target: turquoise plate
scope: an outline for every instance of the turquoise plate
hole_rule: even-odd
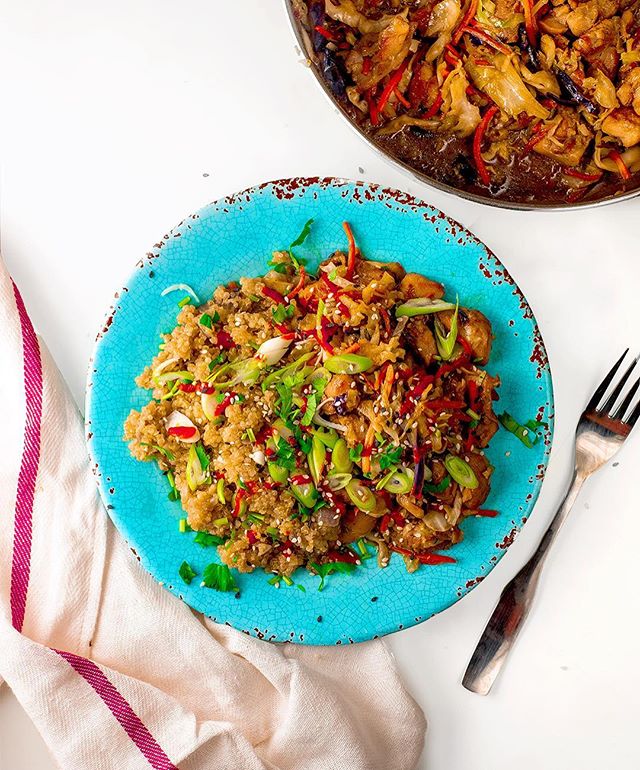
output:
[[[339,644],[363,641],[413,625],[448,607],[471,590],[497,563],[531,512],[541,486],[551,446],[553,411],[552,383],[544,344],[529,304],[500,261],[470,233],[436,209],[401,192],[335,179],[293,179],[267,183],[213,203],[176,226],[139,264],[124,289],[118,292],[97,342],[87,384],[86,425],[88,444],[103,499],[112,519],[148,571],[170,591],[209,617],[263,639],[312,644]],[[156,353],[160,333],[174,327],[179,294],[161,295],[162,289],[179,282],[191,285],[202,299],[208,297],[217,285],[237,278],[263,274],[273,249],[286,248],[310,217],[315,220],[311,237],[302,249],[312,268],[319,257],[346,246],[341,222],[350,221],[362,252],[368,258],[386,261],[399,260],[408,271],[419,271],[445,283],[450,296],[459,293],[461,304],[481,309],[491,320],[496,338],[488,370],[501,376],[500,405],[522,422],[534,417],[548,423],[541,440],[530,450],[504,429],[496,435],[487,454],[495,467],[488,507],[500,511],[496,518],[471,518],[463,521],[464,541],[450,551],[457,563],[420,568],[415,574],[407,574],[402,558],[395,554],[386,570],[379,569],[373,557],[350,575],[331,575],[323,592],[318,591],[319,578],[299,569],[294,578],[300,586],[273,588],[262,570],[238,576],[240,597],[201,587],[197,578],[187,587],[177,573],[184,559],[201,572],[218,554],[193,543],[194,533],[179,533],[180,503],[168,501],[166,480],[155,464],[133,461],[123,440],[123,424],[131,408],[141,408],[149,396],[133,380]]]

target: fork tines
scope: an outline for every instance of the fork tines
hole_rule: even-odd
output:
[[[640,416],[640,399],[632,406],[633,401],[640,386],[640,376],[631,386],[615,411],[613,410],[638,362],[638,356],[634,358],[624,373],[615,384],[606,401],[602,402],[618,371],[629,351],[628,347],[597,388],[585,411],[590,412],[596,412],[602,415],[606,415],[611,419],[623,422],[630,427],[633,427]]]

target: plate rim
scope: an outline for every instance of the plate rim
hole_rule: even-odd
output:
[[[513,289],[532,324],[536,344],[541,356],[538,367],[548,401],[548,423],[544,438],[544,452],[536,474],[536,480],[518,523],[514,523],[497,558],[483,573],[467,583],[463,593],[431,614],[406,623],[399,628],[397,624],[388,624],[357,638],[348,638],[348,643],[358,643],[382,637],[423,623],[464,599],[498,563],[517,537],[533,512],[541,491],[548,468],[554,439],[555,417],[555,398],[551,366],[546,346],[536,317],[526,297],[502,260],[470,230],[432,204],[405,191],[376,183],[333,176],[295,176],[261,182],[236,192],[225,195],[198,208],[193,214],[189,214],[163,235],[145,255],[149,261],[158,258],[173,234],[190,218],[196,218],[213,207],[236,204],[240,199],[246,199],[270,189],[279,197],[285,197],[300,189],[306,191],[308,187],[365,189],[416,211],[427,210],[478,246],[500,270],[500,275]],[[104,475],[100,471],[100,463],[93,450],[91,419],[93,400],[93,380],[99,373],[94,365],[99,357],[101,346],[108,332],[122,297],[145,263],[144,257],[135,263],[125,282],[114,294],[95,339],[88,363],[84,406],[85,439],[93,473],[105,511],[123,539],[136,555],[142,566],[155,582],[160,584],[189,607],[220,624],[228,625],[244,633],[261,638],[266,638],[256,627],[244,629],[229,620],[214,616],[184,598],[176,588],[163,585],[145,562],[145,555],[137,553],[136,546],[114,519]],[[306,642],[302,634],[293,629],[288,637],[267,639],[279,643],[313,644],[319,646],[346,643],[344,638],[331,642]]]

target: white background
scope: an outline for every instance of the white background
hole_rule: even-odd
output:
[[[36,323],[79,402],[83,396],[86,363],[104,311],[134,264],[172,225],[207,202],[260,181],[296,175],[335,175],[375,181],[420,195],[469,227],[503,259],[535,309],[550,353],[556,389],[557,432],[550,469],[534,516],[502,562],[476,590],[445,614],[389,639],[408,684],[430,721],[421,770],[559,770],[639,767],[640,672],[637,663],[640,600],[637,588],[640,541],[640,515],[637,499],[640,441],[638,437],[586,488],[553,553],[531,619],[500,681],[487,699],[466,692],[458,682],[501,588],[528,555],[552,513],[569,477],[574,424],[590,392],[624,346],[640,347],[638,217],[640,200],[574,213],[515,213],[487,208],[432,191],[378,158],[337,115],[301,62],[281,2],[253,0],[112,0],[108,3],[77,0],[0,2],[2,201],[2,251]],[[0,692],[0,769],[5,770],[47,770],[54,767],[41,740],[5,687]]]

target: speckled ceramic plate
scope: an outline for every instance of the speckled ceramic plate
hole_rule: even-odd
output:
[[[125,287],[118,293],[98,340],[88,379],[86,413],[87,442],[103,499],[113,520],[149,572],[168,589],[198,611],[262,639],[312,644],[338,644],[362,641],[419,623],[456,602],[481,580],[499,560],[531,512],[541,486],[551,445],[553,410],[552,384],[545,348],[529,304],[498,259],[470,233],[436,209],[401,192],[341,180],[295,179],[268,183],[213,203],[177,225],[139,264]],[[299,569],[294,578],[304,589],[270,586],[262,569],[239,577],[240,598],[201,587],[197,579],[188,587],[177,574],[183,559],[200,571],[217,557],[214,549],[204,549],[193,542],[194,533],[179,533],[180,504],[167,500],[168,483],[155,464],[133,461],[123,440],[123,423],[132,407],[141,408],[149,396],[133,380],[155,354],[160,333],[174,327],[177,295],[160,296],[165,287],[182,281],[192,286],[200,297],[208,297],[217,285],[244,276],[262,275],[272,250],[288,246],[308,218],[315,218],[312,235],[303,248],[312,268],[318,257],[345,246],[341,222],[349,220],[365,257],[385,261],[399,260],[408,271],[419,271],[443,282],[465,304],[482,310],[491,320],[496,338],[488,370],[502,377],[500,405],[523,422],[536,416],[549,424],[541,441],[530,450],[503,429],[493,439],[488,455],[495,467],[488,507],[499,510],[497,518],[470,518],[463,522],[464,540],[450,551],[457,563],[423,567],[409,575],[400,556],[394,554],[388,567],[381,571],[372,557],[350,575],[331,575],[323,592],[317,591],[319,578]]]

